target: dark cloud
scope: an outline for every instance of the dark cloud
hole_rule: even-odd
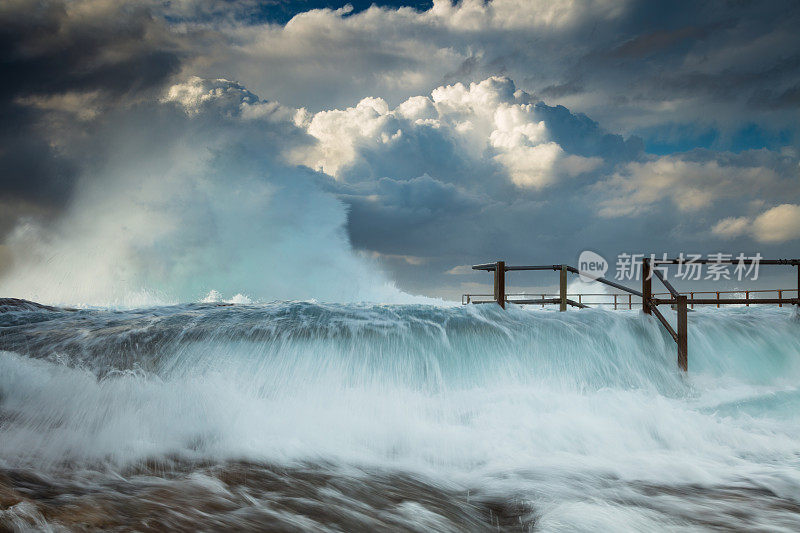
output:
[[[536,107],[537,113],[546,124],[552,138],[568,152],[586,157],[599,156],[611,161],[622,161],[634,159],[640,156],[644,148],[643,140],[635,136],[626,139],[620,135],[609,133],[600,127],[598,123],[582,113],[573,113],[564,106],[549,106],[540,102]]]
[[[674,30],[659,30],[639,35],[619,45],[610,54],[619,58],[629,58],[640,60],[667,52],[673,54],[678,53],[682,47],[683,52],[690,48],[692,41],[704,37],[710,32],[711,28],[682,27]]]
[[[205,278],[191,263],[217,268],[218,280],[247,279],[236,264],[283,263],[280,254],[300,257],[322,269],[327,261],[352,268],[349,245],[380,258],[404,289],[454,296],[469,275],[448,272],[455,266],[501,258],[513,261],[569,261],[584,247],[605,253],[759,246],[764,254],[798,255],[797,240],[762,240],[776,220],[792,220],[800,197],[798,182],[800,55],[800,8],[796,2],[638,2],[567,4],[507,1],[417,4],[402,10],[394,2],[337,11],[345,2],[193,2],[114,3],[101,0],[65,1],[11,0],[0,4],[0,238],[35,228],[49,238],[86,230],[87,217],[75,217],[78,205],[101,217],[119,208],[123,221],[109,217],[111,226],[130,234],[130,249],[107,252],[114,265],[135,265],[143,279]],[[173,234],[148,240],[133,227],[151,228],[145,212],[165,217]],[[258,239],[270,243],[263,253],[248,252],[231,244],[238,239],[256,248]],[[77,244],[89,254],[104,241],[97,235]],[[42,235],[14,235],[17,251]],[[182,279],[183,295],[202,288]],[[744,222],[759,222],[759,230],[742,230]],[[329,260],[311,249],[328,249]]]
[[[3,84],[0,94],[5,100],[22,95],[58,94],[72,91],[83,92],[101,90],[110,96],[119,97],[161,86],[166,78],[177,71],[183,54],[162,23],[155,20],[147,8],[121,4],[107,4],[99,2],[67,3],[58,1],[32,2],[13,0],[0,9],[0,50],[4,59],[0,72],[9,83]]]
[[[410,7],[419,10],[428,10],[434,3],[430,0],[262,0],[211,0],[195,1],[170,0],[163,2],[161,8],[171,22],[218,23],[222,21],[253,24],[266,22],[284,24],[296,15],[313,9],[329,9],[333,10],[347,8],[349,13],[358,13],[375,5],[390,8]]]
[[[93,155],[74,150],[91,132],[93,119],[109,109],[153,98],[171,76],[177,72],[186,53],[172,38],[164,25],[156,20],[146,8],[135,5],[94,2],[29,1],[11,0],[0,5],[0,80],[0,152],[1,186],[5,205],[14,204],[18,209],[5,209],[0,225],[0,232],[7,231],[21,212],[57,214],[68,203],[82,164]]]
[[[76,162],[70,158],[62,155],[49,144],[34,125],[41,117],[41,113],[12,105],[0,106],[0,167],[2,171],[2,184],[3,196],[7,201],[37,201],[47,206],[57,206],[68,196],[76,174]]]
[[[446,243],[440,240],[441,232],[477,215],[491,200],[473,195],[454,185],[441,182],[427,175],[408,180],[381,179],[367,189],[362,186],[340,196],[350,205],[348,226],[351,237],[356,246],[386,254],[405,254],[429,257],[433,248],[443,251],[459,247],[463,231],[460,227]],[[352,194],[361,189],[361,194]]]
[[[244,82],[251,90],[289,105],[317,109],[350,106],[363,95],[379,95],[395,105],[411,94],[425,94],[438,85],[481,80],[494,75],[508,75],[529,92],[588,115],[613,130],[629,133],[668,122],[698,123],[724,129],[742,125],[738,111],[759,94],[766,103],[749,120],[791,123],[792,117],[775,116],[771,110],[777,105],[791,105],[791,90],[799,82],[794,50],[800,48],[796,27],[800,24],[800,8],[796,2],[628,2],[609,5],[599,2],[559,6],[549,2],[518,3],[498,0],[481,4],[441,2],[428,12],[399,11],[392,6],[349,12],[318,11],[299,14],[285,28],[253,21],[247,29],[222,30],[236,46],[213,51],[200,68],[211,65],[205,75],[232,77]]]

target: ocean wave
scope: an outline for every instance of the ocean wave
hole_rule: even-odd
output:
[[[438,307],[421,305],[338,305],[303,302],[227,305],[202,303],[134,310],[66,309],[12,305],[0,313],[0,454],[4,471],[38,473],[110,472],[129,480],[129,471],[156,460],[218,466],[236,462],[290,469],[304,463],[408,476],[434,486],[450,483],[455,491],[480,491],[524,503],[512,519],[550,529],[570,526],[582,513],[599,528],[618,519],[631,524],[656,524],[665,511],[651,504],[630,506],[626,494],[641,495],[644,486],[658,486],[658,506],[673,500],[672,519],[682,525],[681,508],[692,491],[711,502],[727,491],[766,491],[785,521],[800,492],[800,329],[793,309],[742,309],[697,311],[690,316],[689,374],[678,371],[674,343],[654,320],[637,312],[590,310],[562,313],[512,307],[504,312],[495,306]],[[471,517],[484,516],[486,506],[466,512]]]

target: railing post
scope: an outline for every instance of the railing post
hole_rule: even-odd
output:
[[[541,296],[543,301],[546,297],[546,294],[542,294]],[[542,309],[546,308],[545,307],[545,303],[542,303]]]
[[[561,265],[560,278],[560,306],[559,311],[564,312],[567,308],[567,270],[566,265]]]
[[[745,291],[745,299],[747,300],[746,302],[746,306],[749,307],[749,291]]]
[[[800,264],[798,264],[797,267],[797,296],[799,300],[800,298]],[[798,308],[800,308],[800,299],[797,304]]]
[[[642,258],[642,275],[643,279],[642,290],[643,297],[642,298],[643,313],[650,315],[651,313],[649,301],[652,296],[652,286],[651,282],[652,276],[650,264],[650,260],[647,258]]]
[[[678,359],[678,366],[684,371],[688,371],[688,330],[687,317],[688,313],[687,306],[687,297],[684,295],[679,295],[676,299],[677,321],[677,337]]]
[[[582,304],[582,294],[578,294],[578,303],[581,304]]]
[[[629,310],[633,309],[632,308],[632,296],[629,292],[628,297],[628,302]]]
[[[694,292],[690,292],[690,296],[693,301],[694,299]],[[694,309],[694,303],[691,304],[691,309]]]
[[[617,294],[614,294],[614,310],[618,310],[617,299]]]
[[[503,308],[505,308],[505,261],[498,261],[495,263],[494,278],[494,300]]]
[[[778,298],[779,300],[782,299],[782,290],[778,290]],[[779,307],[782,307],[782,303],[779,302]]]
[[[718,290],[716,293],[716,298],[718,302],[720,298],[720,293]],[[720,307],[719,301],[716,306],[717,308],[721,308]]]

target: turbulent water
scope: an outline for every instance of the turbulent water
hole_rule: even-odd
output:
[[[656,321],[637,312],[586,310],[565,313],[490,306],[457,307],[325,305],[304,302],[255,305],[194,304],[136,310],[60,309],[7,300],[0,305],[0,529],[269,529],[281,531],[351,531],[384,529],[418,531],[584,531],[800,530],[800,321],[792,308],[703,310],[690,314],[690,374],[678,371],[674,344]]]

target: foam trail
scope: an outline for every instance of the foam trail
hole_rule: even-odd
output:
[[[242,459],[255,465],[327,465],[326,470],[356,467],[361,474],[341,470],[335,479],[368,484],[374,492],[385,475],[407,475],[440,493],[433,501],[460,501],[468,492],[478,500],[455,507],[465,512],[479,501],[521,501],[516,520],[548,530],[631,529],[700,527],[699,516],[720,527],[740,527],[733,502],[746,496],[756,503],[744,510],[751,527],[800,525],[800,419],[800,336],[796,314],[788,309],[699,311],[691,315],[689,375],[676,369],[674,344],[656,322],[636,312],[559,313],[511,308],[504,313],[493,306],[455,308],[282,303],[266,305],[195,304],[135,311],[75,311],[19,310],[4,313],[0,363],[2,458],[6,469],[61,473],[86,468],[121,472],[154,459],[209,462],[223,466]],[[437,507],[439,529],[466,523]]]

